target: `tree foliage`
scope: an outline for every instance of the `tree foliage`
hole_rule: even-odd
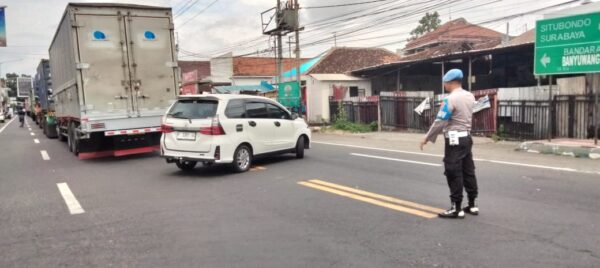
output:
[[[413,40],[429,32],[433,31],[439,27],[440,27],[441,23],[438,12],[437,11],[432,13],[427,12],[419,21],[419,25],[414,29],[410,32],[411,36],[410,40]]]

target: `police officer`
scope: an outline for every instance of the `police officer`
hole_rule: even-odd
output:
[[[429,142],[435,143],[438,135],[443,132],[445,137],[444,165],[445,169],[445,173],[450,190],[451,208],[443,212],[439,213],[439,217],[446,218],[465,218],[465,212],[474,215],[479,215],[479,210],[475,202],[478,194],[478,190],[472,153],[472,148],[473,142],[470,133],[472,125],[472,118],[473,108],[475,101],[474,95],[463,89],[462,84],[463,74],[461,70],[455,69],[451,69],[443,76],[444,88],[451,94],[444,98],[439,111],[434,122],[420,146],[422,151],[425,145]],[[467,193],[468,199],[468,205],[463,209],[461,205],[463,198],[463,186]]]

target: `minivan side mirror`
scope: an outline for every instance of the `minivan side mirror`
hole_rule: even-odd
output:
[[[295,120],[299,118],[299,115],[296,113],[292,113],[292,120]]]

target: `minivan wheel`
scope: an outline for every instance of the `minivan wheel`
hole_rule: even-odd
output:
[[[252,154],[250,148],[246,145],[240,145],[236,150],[234,154],[234,160],[232,164],[235,171],[238,172],[245,172],[249,170],[252,162]]]
[[[300,136],[298,140],[296,146],[295,152],[296,154],[296,158],[300,159],[304,158],[305,141],[304,137]]]
[[[197,163],[196,161],[177,161],[175,162],[177,166],[177,167],[184,171],[190,171],[194,169]]]

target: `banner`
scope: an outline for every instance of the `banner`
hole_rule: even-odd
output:
[[[0,47],[6,47],[7,43],[6,38],[6,32],[5,13],[5,9],[4,7],[0,7]]]
[[[482,110],[486,109],[491,108],[490,100],[488,95],[487,95],[483,97],[476,101],[474,106],[473,109],[473,113],[476,113]]]
[[[430,102],[430,98],[428,97],[419,104],[414,110],[417,114],[422,115],[422,113],[426,110],[427,110],[431,109]]]
[[[26,98],[30,97],[32,89],[33,89],[32,84],[32,78],[28,77],[18,77],[17,80],[17,96],[22,98]]]
[[[278,95],[278,99],[281,104],[286,107],[300,107],[300,87],[297,81],[292,82],[287,82],[279,84]]]

